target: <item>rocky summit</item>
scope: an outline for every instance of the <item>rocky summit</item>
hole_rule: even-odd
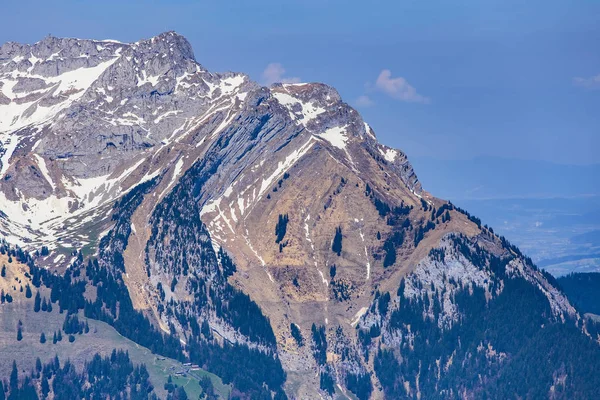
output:
[[[9,43],[0,46],[0,230],[3,253],[17,259],[7,265],[24,269],[18,278],[49,293],[62,312],[108,323],[124,336],[162,356],[191,363],[218,376],[239,398],[540,398],[589,398],[599,390],[591,376],[599,365],[598,328],[580,315],[550,275],[536,267],[520,250],[468,212],[425,191],[404,152],[379,143],[373,130],[330,86],[318,83],[259,85],[242,73],[211,73],[196,61],[190,43],[173,31],[134,43],[49,37],[32,45]],[[550,353],[552,359],[541,366],[531,362]],[[592,361],[581,367],[577,354],[586,354]]]

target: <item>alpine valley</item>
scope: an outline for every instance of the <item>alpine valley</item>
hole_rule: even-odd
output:
[[[126,398],[357,399],[600,399],[600,330],[594,319],[571,303],[555,279],[472,214],[424,190],[404,152],[379,144],[374,131],[331,87],[318,83],[259,85],[242,73],[211,73],[196,61],[190,44],[179,34],[169,32],[135,43],[48,37],[33,45],[10,43],[0,46],[0,261],[2,265],[0,319],[0,399]]]

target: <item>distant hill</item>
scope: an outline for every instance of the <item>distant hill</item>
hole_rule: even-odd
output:
[[[575,304],[582,313],[590,313],[600,315],[600,273],[594,273],[573,273],[557,279],[559,284],[568,296],[569,300]]]

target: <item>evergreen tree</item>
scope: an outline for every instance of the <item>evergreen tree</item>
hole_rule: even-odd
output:
[[[207,320],[205,318],[202,322],[201,327],[201,332],[204,337],[208,340],[212,340],[212,336],[210,326]]]
[[[164,384],[164,390],[165,390],[169,393],[173,392],[173,391],[175,388],[175,386],[172,381],[172,377],[173,376],[169,375],[167,381],[168,382]]]
[[[341,255],[342,247],[342,232],[341,227],[337,227],[335,231],[335,235],[332,244],[332,251],[338,255],[339,256]]]
[[[204,399],[209,400],[217,400],[218,396],[216,395],[212,381],[208,376],[204,376],[200,379],[199,384],[202,388]]]
[[[53,339],[52,343],[55,344],[56,344],[58,340],[56,332],[56,330],[53,335]]]
[[[42,344],[46,343],[46,337],[44,332],[42,332],[40,336],[40,343]]]
[[[59,342],[62,341],[62,331],[60,330],[58,330],[57,335],[57,339]]]
[[[45,310],[46,312],[48,307],[47,305],[46,298],[44,297],[42,301],[41,310],[45,312]]]
[[[332,376],[327,372],[322,372],[320,375],[320,389],[326,392],[330,395],[334,394],[335,389],[334,388],[334,381]]]
[[[279,243],[282,241],[286,234],[287,226],[289,219],[288,215],[286,213],[285,215],[279,214],[278,221],[275,228],[276,241],[274,242]]]
[[[11,394],[12,393],[16,393],[18,390],[19,384],[17,367],[16,360],[13,360],[12,370],[10,376],[9,386]]]
[[[137,400],[157,400],[150,382],[148,372],[144,364],[134,366],[127,353],[122,351],[113,351],[110,357],[102,357],[98,354],[93,355],[80,372],[70,361],[65,362],[62,369],[57,356],[49,363],[42,366],[40,361],[36,366],[37,371],[32,370],[30,375],[22,376],[20,388],[18,371],[14,363],[11,378],[11,385],[8,400],[38,400],[37,388],[39,388],[39,393],[44,400],[50,393],[50,384],[47,379],[52,378],[52,390],[54,399],[94,399]],[[0,400],[5,400],[5,393],[2,387],[3,383],[0,379]],[[187,398],[177,393],[180,399]]]
[[[1,277],[5,277],[6,275],[6,266],[4,265],[3,264],[0,274]]]
[[[330,276],[332,280],[335,278],[337,271],[336,266],[334,263],[330,268]]]
[[[36,312],[36,313],[40,311],[41,299],[41,297],[39,291],[37,291],[36,294],[34,302],[34,312]]]
[[[171,396],[168,396],[168,399],[171,400],[188,400],[188,396],[183,387],[179,386],[173,392]]]
[[[385,246],[384,244],[384,249],[386,252],[383,263],[383,265],[385,268],[392,265],[396,262],[396,250],[392,242],[386,241]]]
[[[27,284],[26,287],[26,298],[30,298],[32,297],[32,293],[31,288],[29,284]]]
[[[48,380],[45,373],[42,375],[41,386],[41,391],[43,398],[46,398],[48,395],[50,391]]]
[[[17,336],[17,340],[20,341],[21,341],[23,337],[22,335],[22,331],[21,326],[18,326]]]
[[[313,322],[311,329],[313,342],[313,355],[315,359],[319,365],[326,365],[327,346],[327,342],[326,335],[325,326],[321,326],[317,327]]]

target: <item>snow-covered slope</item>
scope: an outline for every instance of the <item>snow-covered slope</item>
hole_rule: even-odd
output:
[[[47,38],[33,45],[8,43],[0,47],[0,115],[1,171],[0,200],[3,212],[11,217],[2,219],[3,231],[11,241],[30,248],[46,245],[52,248],[59,246],[81,247],[94,242],[106,227],[100,226],[111,204],[134,185],[163,173],[166,165],[176,162],[166,155],[158,163],[152,160],[205,124],[213,126],[213,136],[223,129],[248,91],[256,86],[241,74],[211,74],[195,61],[189,43],[179,35],[169,32],[151,39],[130,44],[107,41]],[[193,138],[197,146],[209,137]],[[89,230],[91,222],[96,226]]]

